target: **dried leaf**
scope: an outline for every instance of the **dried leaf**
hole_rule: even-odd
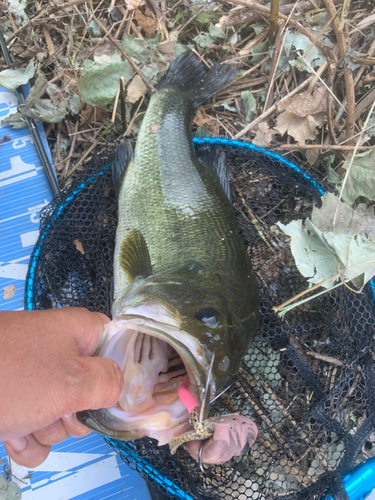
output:
[[[312,213],[311,219],[314,225],[320,230],[324,232],[328,232],[332,231],[336,234],[351,234],[351,235],[368,233],[371,238],[375,240],[375,228],[374,207],[367,208],[365,204],[359,204],[355,209],[351,208],[348,204],[340,201],[338,196],[332,193],[327,193],[327,195],[321,198],[322,204],[320,208],[314,207]],[[336,209],[339,202],[339,208],[336,223],[333,230],[333,221]]]
[[[172,31],[169,35],[169,40],[165,40],[164,42],[160,42],[157,47],[161,53],[172,56],[175,52],[176,48],[176,44],[178,39],[178,32],[176,31]]]
[[[158,21],[155,15],[151,13],[149,16],[144,15],[140,10],[137,10],[135,15],[138,25],[142,28],[145,33],[147,37],[151,38],[155,35],[158,25]]]
[[[147,87],[139,75],[136,75],[131,82],[127,88],[126,101],[132,103],[134,103],[147,92]]]
[[[286,132],[294,138],[299,143],[304,144],[307,139],[313,140],[315,137],[315,129],[322,126],[324,118],[324,113],[319,113],[312,116],[300,117],[288,111],[285,111],[279,115],[277,119],[277,124],[274,128],[282,135]]]
[[[138,8],[146,3],[145,0],[125,0],[126,2],[126,4],[129,10],[133,10]]]
[[[3,289],[3,300],[8,300],[12,298],[13,298],[17,289],[13,284],[6,286]]]
[[[136,61],[136,62],[145,64],[149,62],[153,55],[153,51],[146,40],[145,40],[128,35],[126,35],[122,44],[122,47],[126,53]]]
[[[311,94],[308,90],[302,93],[292,97],[277,105],[278,112],[288,111],[298,116],[303,117],[316,114],[325,111],[327,107],[327,90],[324,86],[320,86]]]
[[[9,11],[14,17],[17,25],[20,26],[27,22],[28,18],[26,14],[24,9],[26,8],[27,4],[27,0],[8,0],[9,6]]]
[[[268,124],[266,122],[262,122],[258,124],[258,129],[255,137],[252,141],[254,145],[261,147],[269,147],[272,139],[272,133],[274,133],[274,130],[270,129],[269,128]]]
[[[77,239],[75,239],[74,242],[76,248],[83,256],[85,253],[85,252],[83,248],[82,243]]]
[[[320,155],[319,149],[315,148],[313,149],[307,149],[305,152],[306,158],[309,165],[314,165],[315,163],[318,159]]]

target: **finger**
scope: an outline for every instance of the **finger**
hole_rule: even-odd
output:
[[[63,424],[59,419],[53,423],[41,429],[39,429],[33,432],[33,436],[39,443],[43,445],[48,446],[59,443],[63,441],[69,437],[69,435],[65,428]]]
[[[24,436],[26,437],[3,442],[5,449],[11,459],[18,464],[30,468],[36,467],[45,461],[49,454],[50,450],[50,446],[45,446],[41,444],[31,435]]]
[[[69,331],[73,338],[78,343],[79,353],[83,356],[89,356],[93,355],[99,343],[105,329],[105,325],[109,323],[110,319],[104,314],[97,312],[91,312],[83,308],[71,308],[71,320],[75,322],[75,323]]]
[[[68,417],[62,417],[62,424],[69,435],[73,437],[82,437],[86,436],[92,432],[92,430],[88,428],[79,422],[75,414],[72,415]]]
[[[109,358],[99,357],[80,357],[78,360],[80,367],[77,374],[77,382],[76,391],[71,391],[72,406],[68,414],[88,409],[92,409],[107,408],[113,406],[118,400],[122,391],[124,383],[123,374],[117,363]]]

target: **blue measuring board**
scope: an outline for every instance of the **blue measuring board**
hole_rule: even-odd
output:
[[[7,126],[0,126],[0,310],[24,310],[24,287],[29,258],[38,237],[40,210],[52,200],[53,195],[28,128],[14,129]],[[17,482],[22,491],[22,500],[150,500],[150,495],[143,479],[125,463],[100,436],[93,433],[83,439],[71,438],[53,447],[48,459],[41,465],[33,469],[19,466],[12,461],[10,465],[4,447],[0,441],[0,473],[11,470],[12,480]],[[15,112],[18,104],[16,96],[0,87],[0,121]],[[42,126],[37,126],[48,153],[49,150]],[[4,296],[4,287],[9,294]]]

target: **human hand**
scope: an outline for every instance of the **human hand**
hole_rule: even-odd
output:
[[[39,311],[0,312],[0,437],[9,456],[18,464],[30,467],[35,467],[43,462],[49,454],[51,445],[61,442],[70,436],[78,437],[88,435],[91,431],[78,422],[74,414],[78,411],[111,407],[119,399],[123,385],[123,375],[118,365],[113,360],[102,357],[91,357],[95,351],[102,335],[105,324],[110,321],[104,314],[91,312],[82,308],[64,308]]]

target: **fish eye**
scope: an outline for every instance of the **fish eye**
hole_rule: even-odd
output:
[[[208,327],[213,329],[218,327],[220,323],[220,313],[216,310],[214,308],[208,307],[200,310],[196,312],[195,317],[195,318],[204,323]]]

